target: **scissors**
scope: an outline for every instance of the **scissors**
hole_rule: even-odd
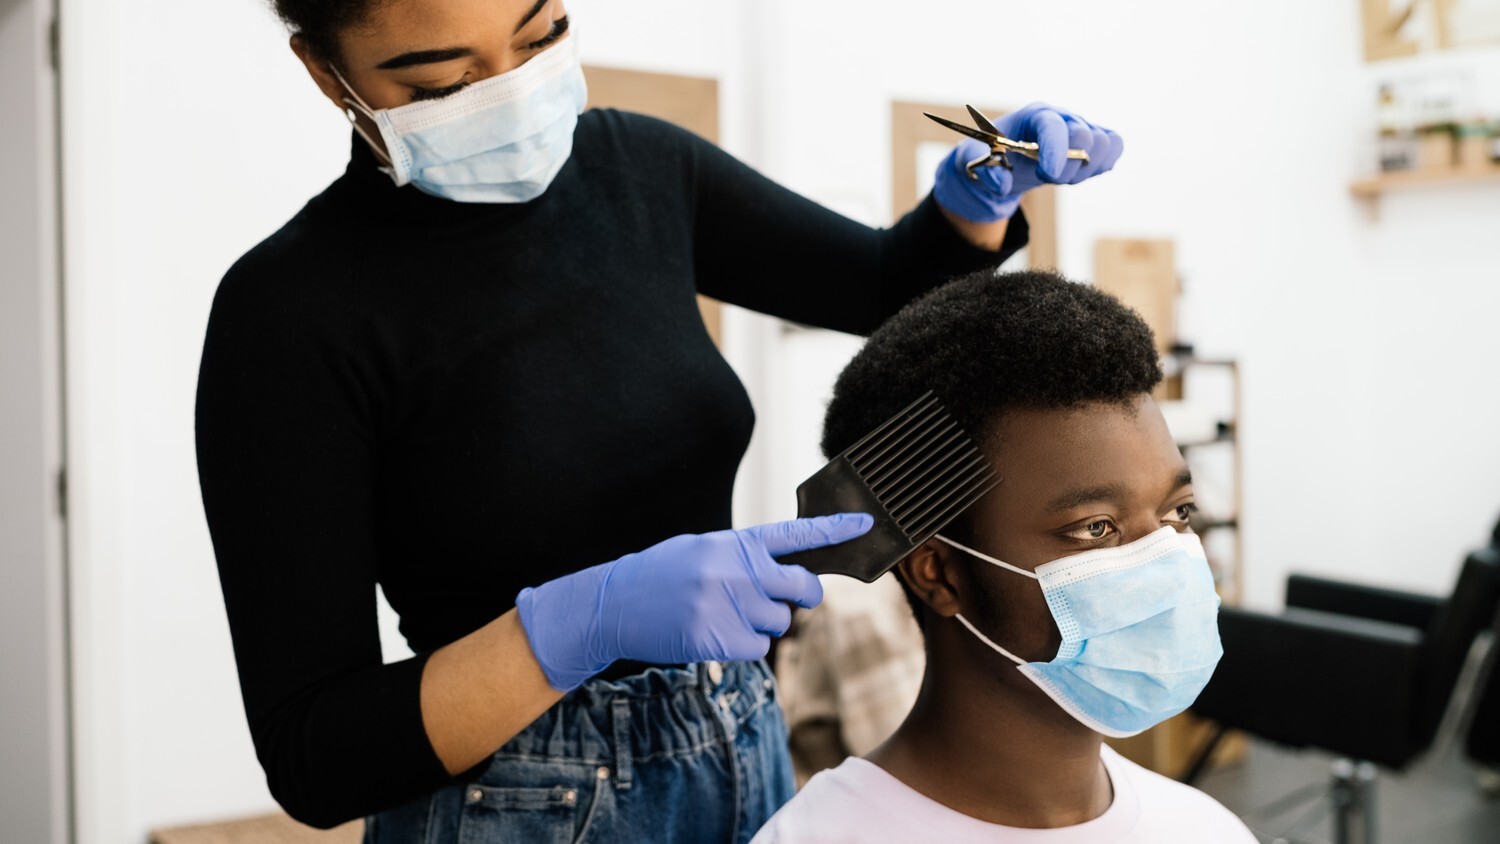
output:
[[[986,144],[991,148],[986,154],[967,163],[965,168],[969,178],[977,180],[976,168],[987,166],[1001,166],[1011,170],[1012,166],[1007,153],[1013,153],[1035,160],[1039,160],[1039,144],[1014,140],[1005,136],[979,111],[971,105],[965,105],[978,129],[925,112],[925,116],[945,127]],[[1087,164],[1090,160],[1087,150],[1069,149],[1065,157]]]

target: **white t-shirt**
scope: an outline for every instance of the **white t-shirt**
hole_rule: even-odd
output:
[[[915,791],[873,763],[852,757],[837,768],[819,773],[757,833],[751,844],[830,844],[834,842],[943,842],[947,844],[1201,844],[1255,844],[1256,838],[1238,818],[1206,794],[1136,765],[1105,746],[1101,755],[1115,794],[1110,807],[1098,818],[1073,826],[1049,829],[1015,828],[984,822],[949,808]]]

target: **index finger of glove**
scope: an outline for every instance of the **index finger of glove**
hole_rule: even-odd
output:
[[[837,544],[848,541],[864,534],[873,526],[873,517],[863,513],[845,513],[837,515],[798,519],[761,525],[745,529],[746,534],[758,540],[772,557],[779,557],[799,551],[809,550]]]
[[[1070,137],[1069,127],[1061,114],[1054,110],[1047,109],[1038,111],[1029,117],[1032,127],[1035,132],[1039,150],[1038,170],[1043,179],[1049,182],[1058,182],[1062,180],[1068,163],[1067,153]]]

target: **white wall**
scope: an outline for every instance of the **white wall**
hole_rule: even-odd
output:
[[[1500,219],[1500,188],[1474,188],[1388,198],[1378,224],[1346,197],[1372,84],[1357,52],[1355,4],[1141,2],[999,3],[989,0],[913,5],[765,0],[724,2],[573,0],[586,61],[721,78],[725,146],[793,187],[872,221],[889,218],[887,102],[893,97],[1017,104],[1040,98],[1068,105],[1124,132],[1129,148],[1118,172],[1062,196],[1062,269],[1087,277],[1093,239],[1106,235],[1173,236],[1188,284],[1182,324],[1207,352],[1239,355],[1246,368],[1247,563],[1252,601],[1273,604],[1290,566],[1439,591],[1500,508],[1493,399],[1479,391],[1500,344],[1491,326],[1500,294],[1490,237]],[[270,806],[244,725],[210,546],[201,514],[192,447],[192,401],[202,329],[222,271],[343,169],[348,132],[287,51],[284,34],[259,2],[64,0],[64,137],[75,624],[81,842],[141,841],[148,827],[261,810]],[[734,313],[728,325],[730,356],[751,387],[762,421],[737,497],[740,524],[789,513],[794,482],[815,466],[815,424],[794,422],[789,397],[805,409],[851,349],[849,342],[781,333],[767,320]],[[1491,91],[1498,85],[1494,52],[1481,54]]]
[[[889,210],[889,100],[1021,104],[1037,99],[1065,105],[1122,132],[1128,149],[1114,174],[1060,193],[1061,270],[1088,279],[1094,239],[1106,236],[1172,237],[1186,285],[1180,321],[1185,335],[1208,354],[1238,356],[1244,364],[1245,534],[1248,601],[1276,605],[1287,570],[1300,569],[1437,592],[1449,588],[1463,552],[1481,542],[1500,510],[1500,439],[1493,435],[1500,398],[1490,386],[1500,346],[1493,315],[1500,301],[1494,234],[1500,227],[1500,184],[1387,196],[1377,223],[1348,195],[1348,184],[1363,168],[1377,78],[1425,67],[1462,65],[1476,73],[1481,104],[1500,115],[1500,47],[1370,67],[1361,60],[1357,3],[1209,3],[1180,1],[1031,3],[955,0],[875,14],[869,3],[768,1],[782,80],[768,100],[773,173],[793,188],[839,205]],[[782,470],[793,478],[817,467],[809,433],[783,450],[803,463]],[[817,368],[799,357],[783,371],[789,381]]]

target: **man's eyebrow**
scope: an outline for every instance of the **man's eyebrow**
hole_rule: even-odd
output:
[[[1095,501],[1115,501],[1125,497],[1125,489],[1119,484],[1107,484],[1098,486],[1077,488],[1066,492],[1053,499],[1047,506],[1048,512],[1059,512],[1069,510]]]
[[[537,1],[516,27],[513,34],[517,34],[540,13],[551,0],[537,0]]]
[[[1193,483],[1192,473],[1189,468],[1184,467],[1178,474],[1175,480],[1174,489],[1180,489]]]
[[[442,62],[472,56],[474,51],[468,47],[414,51],[402,54],[387,60],[377,65],[377,69],[386,70],[402,68],[416,65]]]

